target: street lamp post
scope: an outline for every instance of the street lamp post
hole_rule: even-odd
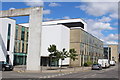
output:
[[[110,59],[109,56],[109,46],[107,52],[108,50],[108,61]]]

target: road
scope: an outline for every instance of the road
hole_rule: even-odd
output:
[[[30,80],[36,80],[34,79],[30,79],[32,78],[36,78],[38,80],[38,79],[43,80],[98,80],[96,79],[101,80],[119,80],[117,79],[118,77],[118,66],[116,65],[117,66],[112,66],[109,68],[101,70],[86,70],[73,73],[20,73],[12,71],[12,72],[7,71],[3,72],[3,73],[2,77],[6,79],[2,79],[5,80],[16,80],[15,78],[26,78],[23,80],[27,80],[28,77],[29,79]],[[10,79],[10,78],[14,78],[14,79]],[[104,79],[105,77],[107,79]],[[24,79],[19,79],[22,80]],[[101,79],[102,77],[103,79]]]
[[[118,66],[111,66],[111,67],[106,69],[100,70],[92,70],[84,71],[72,74],[61,76],[55,77],[58,78],[118,78]]]

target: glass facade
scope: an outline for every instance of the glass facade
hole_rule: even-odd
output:
[[[27,52],[28,42],[28,34],[27,36],[28,32],[28,28],[24,27],[25,26],[16,25],[16,32],[15,37],[15,41],[14,54],[15,52],[14,57],[14,65],[26,65]]]

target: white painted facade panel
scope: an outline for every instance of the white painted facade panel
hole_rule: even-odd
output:
[[[47,51],[49,50],[47,50],[50,45],[55,44],[56,45],[58,50],[62,50],[64,48],[67,50],[69,50],[70,38],[70,29],[66,27],[63,25],[49,25],[47,26],[43,26],[42,29],[42,39],[41,50],[41,54],[42,52],[41,56],[49,56],[50,53]],[[63,62],[63,65],[68,65],[69,63],[69,59],[65,59]],[[60,66],[60,61],[59,64]]]
[[[65,48],[68,52],[69,51],[70,41],[70,29],[66,27],[62,28],[61,29],[61,49]],[[70,59],[68,58],[64,58],[66,59],[62,61],[62,65],[69,65],[69,63]],[[61,62],[59,60],[59,65],[61,65]]]
[[[0,26],[1,24],[0,29],[1,38],[1,42],[0,53],[1,51],[0,56],[3,58],[0,58],[0,61],[6,61],[6,55],[9,55],[10,63],[11,64],[13,64],[13,57],[14,47],[15,33],[15,29],[16,21],[12,19],[8,18],[0,18]],[[8,25],[11,24],[10,38],[10,47],[8,52],[7,50],[7,45],[8,31]],[[7,51],[7,52],[6,53],[6,51]]]
[[[4,54],[2,50],[2,46],[0,44],[0,61],[6,61],[6,59]]]

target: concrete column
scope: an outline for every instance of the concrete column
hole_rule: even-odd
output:
[[[29,35],[28,48],[27,63],[27,70],[40,70],[40,54],[41,50],[40,52],[41,48],[41,37],[42,21],[42,12],[43,10],[42,9],[44,8],[40,7],[33,7],[29,8],[19,9],[10,10],[0,11],[0,18],[10,17],[23,16],[30,16],[30,20],[29,23],[30,21],[29,25],[30,25],[29,31]]]
[[[40,65],[41,57],[40,59],[41,54],[40,56],[41,52],[41,39],[42,25],[42,8],[34,8],[31,12],[29,22],[30,27],[29,28],[29,33],[28,48],[27,63],[27,70],[37,71],[40,70]]]
[[[84,61],[84,54],[83,57],[83,66],[85,62]]]
[[[79,55],[79,66],[81,66],[81,55]]]

